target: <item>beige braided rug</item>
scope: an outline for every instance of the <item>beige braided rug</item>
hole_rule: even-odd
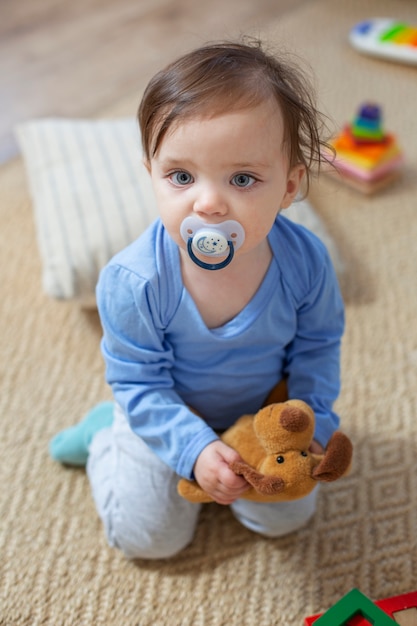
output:
[[[71,304],[52,301],[41,293],[39,263],[29,196],[21,161],[12,162],[0,171],[1,357],[0,364],[1,464],[0,518],[1,522],[0,595],[0,625],[139,626],[301,625],[305,616],[327,608],[354,585],[374,599],[417,589],[417,243],[417,68],[386,63],[359,56],[345,41],[350,25],[370,15],[400,16],[417,24],[417,6],[414,1],[376,0],[317,0],[270,27],[270,40],[284,41],[309,60],[314,69],[322,104],[338,125],[350,118],[360,101],[371,99],[383,103],[386,123],[397,135],[408,159],[404,181],[370,200],[324,178],[312,190],[312,200],[338,244],[347,268],[342,283],[347,309],[347,329],[343,346],[343,391],[337,406],[343,418],[343,427],[355,443],[354,469],[348,479],[322,488],[317,515],[308,528],[280,540],[265,540],[240,527],[227,509],[214,505],[205,507],[194,543],[181,555],[169,562],[131,563],[106,546],[83,470],[66,470],[48,459],[47,442],[56,431],[72,423],[97,401],[108,398],[99,348],[100,330],[95,314],[82,312]],[[124,102],[113,113],[131,114],[137,102]]]

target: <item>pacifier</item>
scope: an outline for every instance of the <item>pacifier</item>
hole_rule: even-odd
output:
[[[180,227],[180,233],[182,238],[187,244],[187,250],[189,255],[193,262],[204,269],[212,270],[216,270],[224,268],[232,261],[235,251],[243,244],[245,237],[245,233],[243,227],[236,221],[230,220],[217,224],[206,224],[196,217],[190,216],[184,219]],[[207,263],[201,260],[196,256],[194,251],[209,257],[214,257],[223,256],[228,252],[228,257],[219,263]]]

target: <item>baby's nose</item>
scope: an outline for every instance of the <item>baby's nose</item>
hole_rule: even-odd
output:
[[[214,188],[209,188],[202,191],[195,200],[194,207],[194,211],[197,213],[211,215],[224,215],[227,211],[226,201],[220,192]]]

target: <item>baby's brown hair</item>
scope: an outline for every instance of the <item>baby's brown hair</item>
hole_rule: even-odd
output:
[[[300,70],[287,61],[279,60],[264,50],[260,41],[253,40],[249,42],[222,42],[205,45],[182,56],[155,75],[148,84],[139,107],[138,118],[141,131],[144,156],[148,162],[156,154],[168,129],[187,118],[202,116],[213,116],[254,107],[271,98],[277,102],[283,115],[284,127],[284,148],[288,155],[290,167],[300,163],[306,167],[307,189],[313,164],[321,165],[321,147],[327,144],[320,137],[323,118],[316,108],[313,89]]]

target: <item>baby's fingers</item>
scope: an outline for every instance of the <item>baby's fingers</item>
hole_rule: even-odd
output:
[[[228,468],[224,468],[220,473],[218,481],[211,494],[218,503],[223,504],[229,504],[241,497],[250,486],[244,478],[235,474],[233,471]]]

